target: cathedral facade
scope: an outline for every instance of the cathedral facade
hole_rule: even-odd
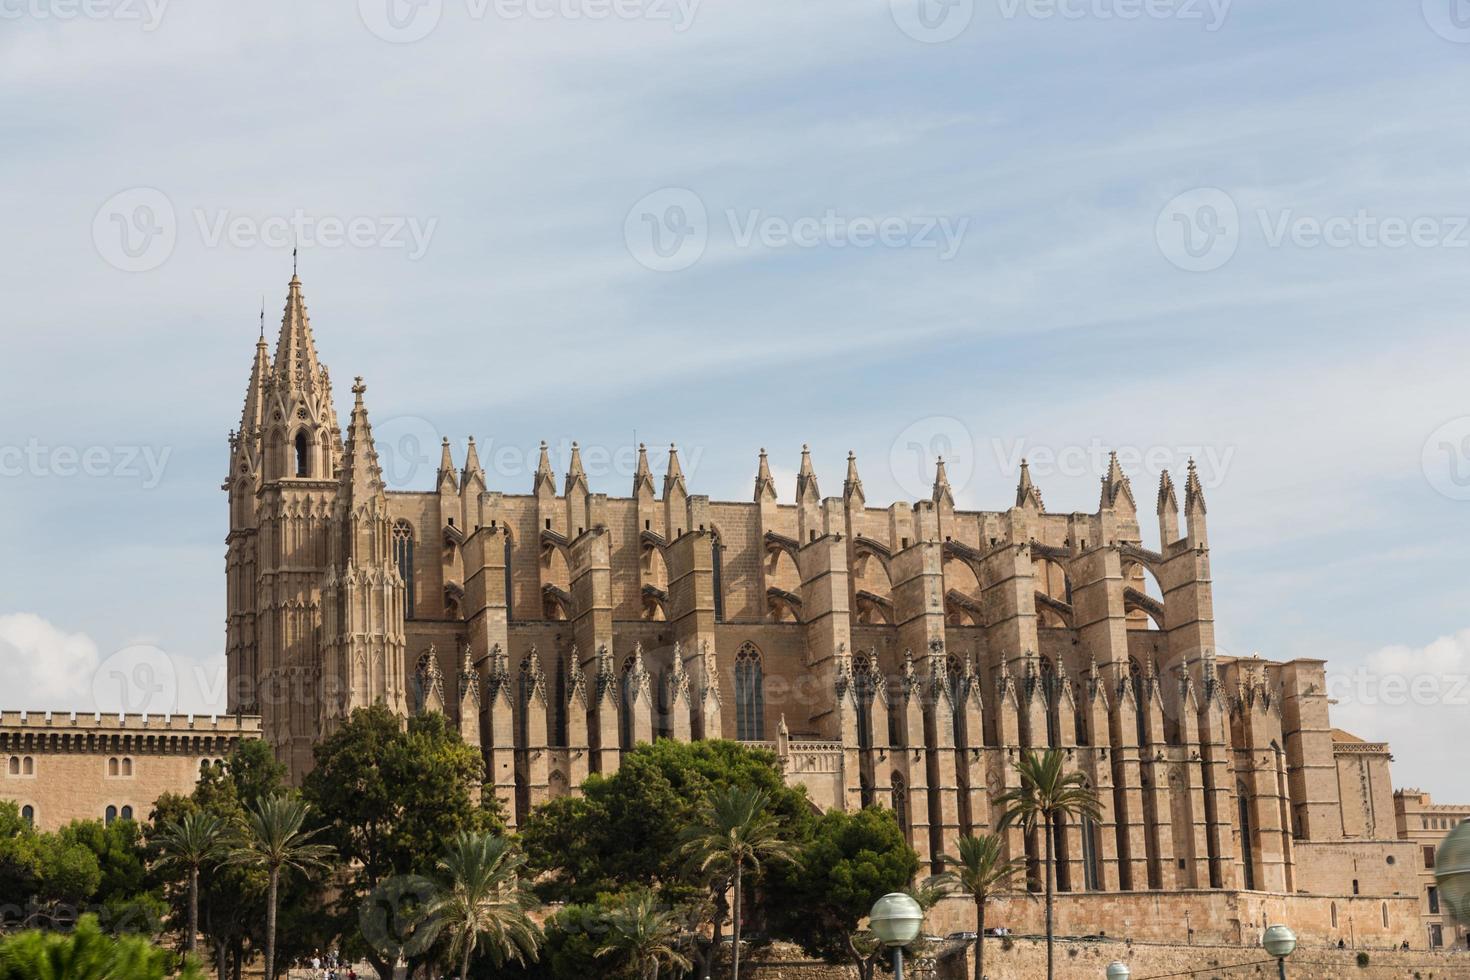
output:
[[[780,500],[762,451],[749,501],[713,501],[687,485],[675,447],[654,467],[642,449],[628,497],[591,491],[575,444],[559,474],[544,447],[531,486],[516,492],[488,485],[473,439],[457,462],[446,439],[433,488],[389,492],[382,476],[360,378],[345,425],[338,422],[328,370],[318,357],[299,280],[293,277],[274,352],[262,335],[254,354],[240,427],[230,438],[227,650],[231,712],[261,716],[261,732],[298,780],[311,767],[313,746],[358,707],[383,702],[400,714],[442,711],[486,757],[486,782],[515,824],[541,801],[573,792],[588,774],[614,772],[624,751],[657,737],[735,739],[772,748],[821,809],[889,805],[918,853],[936,867],[961,835],[995,827],[994,798],[1018,783],[1013,764],[1026,749],[1054,746],[1099,795],[1101,817],[1056,828],[1058,890],[1068,894],[1177,900],[1179,894],[1319,896],[1322,931],[1338,928],[1339,901],[1386,939],[1419,938],[1414,845],[1397,839],[1388,748],[1332,729],[1323,660],[1229,659],[1216,654],[1206,496],[1192,465],[1176,484],[1166,472],[1145,507],[1113,458],[1093,513],[1051,513],[1023,464],[1014,502],[998,511],[958,510],[940,460],[929,499],[878,506],[867,501],[855,458],[838,493],[824,496],[804,448],[793,500]],[[1040,843],[1010,829],[1010,853],[1037,859]]]

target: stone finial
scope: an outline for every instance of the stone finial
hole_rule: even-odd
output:
[[[820,500],[820,494],[817,483],[816,475],[812,466],[809,445],[803,444],[801,452],[801,461],[797,477],[796,492],[796,498],[799,503],[806,501],[816,502]]]
[[[855,453],[850,450],[847,459],[847,469],[843,487],[843,497],[850,500],[855,498],[860,501],[864,499],[862,484],[858,471]]]
[[[654,492],[654,486],[645,445],[641,442],[638,447],[638,455],[634,478],[633,496],[638,497],[643,490],[651,497]]]
[[[762,447],[759,453],[758,471],[755,480],[754,500],[759,503],[762,499],[775,500],[777,496],[772,475],[769,466],[766,448]]]

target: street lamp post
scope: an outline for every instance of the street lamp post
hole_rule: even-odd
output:
[[[903,980],[903,965],[902,948],[917,939],[923,918],[923,911],[916,900],[904,893],[890,893],[877,900],[870,911],[870,929],[883,944],[893,950],[895,980]]]
[[[1131,974],[1131,970],[1128,965],[1120,961],[1114,961],[1108,965],[1105,973],[1107,980],[1129,980]]]
[[[1297,943],[1297,939],[1295,935],[1287,926],[1278,924],[1269,926],[1264,933],[1262,940],[1263,945],[1267,952],[1277,959],[1280,980],[1286,980],[1285,959],[1295,950]]]

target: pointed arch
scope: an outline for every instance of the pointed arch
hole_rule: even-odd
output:
[[[304,428],[297,431],[293,441],[294,451],[294,475],[298,478],[309,478],[313,476],[312,457],[312,440]]]
[[[711,553],[711,579],[715,622],[721,622],[725,620],[724,576],[723,554],[724,548],[720,532],[711,525],[710,537]]]
[[[415,549],[414,530],[412,524],[405,519],[398,519],[393,525],[392,536],[393,559],[405,588],[405,619],[415,619],[415,596],[414,553]]]
[[[764,741],[764,682],[762,654],[752,642],[746,641],[737,651],[735,663],[735,686],[737,741]]]

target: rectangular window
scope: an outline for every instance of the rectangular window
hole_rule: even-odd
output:
[[[1427,890],[1428,909],[1430,914],[1439,914],[1440,910],[1437,888],[1431,885]]]
[[[1435,867],[1435,847],[1431,845],[1427,845],[1422,848],[1424,860],[1424,868],[1431,869]]]

